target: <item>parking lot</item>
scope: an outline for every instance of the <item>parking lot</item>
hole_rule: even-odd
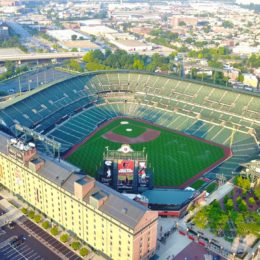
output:
[[[2,231],[0,234],[0,260],[7,259],[45,259],[62,259],[59,257],[45,246],[37,240],[27,232],[15,223],[13,229],[9,229],[8,225],[2,227]],[[17,237],[21,236],[22,234],[25,239],[23,242],[18,245],[11,245],[11,239]]]
[[[18,92],[19,92],[19,86],[21,87],[21,91],[24,92],[28,90],[29,89],[33,89],[44,84],[52,82],[60,79],[64,79],[69,77],[71,76],[69,73],[61,71],[56,70],[52,68],[48,68],[44,69],[45,68],[37,70],[28,72],[27,72],[18,77],[8,80],[4,82],[0,82],[0,89],[1,91],[5,91],[11,94]]]
[[[54,238],[49,234],[39,227],[34,223],[28,219],[27,219],[23,221],[23,225],[27,228],[29,229],[43,240],[44,243],[48,243],[49,244],[58,252],[59,252],[64,255],[63,259],[78,260],[83,259],[80,257],[60,242]]]
[[[6,260],[13,259],[11,260],[29,259],[36,260],[41,259],[45,259],[42,257],[32,249],[31,248],[29,245],[24,243],[20,245],[15,247],[9,244],[0,249],[0,259],[2,260]]]
[[[49,234],[43,230],[30,220],[23,216],[19,220],[18,222],[11,225],[6,225],[1,228],[0,237],[0,260],[10,259],[14,260],[27,259],[35,260],[40,259],[53,259],[57,260],[61,259],[78,260],[83,259],[80,257]]]

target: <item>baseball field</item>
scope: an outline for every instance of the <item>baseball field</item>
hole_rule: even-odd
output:
[[[227,157],[227,153],[224,147],[193,137],[155,125],[146,122],[128,119],[116,119],[106,123],[99,128],[91,135],[84,140],[81,144],[74,147],[67,153],[64,158],[73,164],[79,167],[85,171],[91,176],[95,177],[98,168],[102,165],[104,152],[107,146],[111,151],[120,148],[122,144],[130,144],[132,149],[136,151],[143,150],[144,146],[148,156],[148,165],[152,170],[154,174],[153,181],[155,186],[161,186],[182,187],[187,185],[189,181],[193,181],[202,174],[217,165]]]

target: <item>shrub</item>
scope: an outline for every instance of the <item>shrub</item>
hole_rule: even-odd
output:
[[[59,231],[57,226],[53,226],[55,227],[52,227],[50,231],[53,236],[57,236],[59,232]]]
[[[239,195],[236,200],[237,204],[241,204],[242,200],[242,199]]]
[[[41,216],[39,215],[35,215],[34,217],[34,221],[37,223],[39,223],[41,220]]]
[[[78,250],[80,247],[80,242],[76,241],[72,242],[71,246],[74,250]]]
[[[238,206],[239,210],[243,212],[247,210],[247,205],[245,201],[243,199],[239,204],[238,202]]]
[[[68,234],[64,234],[60,236],[60,241],[64,243],[66,243],[68,241],[69,237],[69,235]]]
[[[23,214],[27,215],[28,214],[28,210],[26,208],[22,208],[21,211]]]
[[[249,201],[250,204],[254,205],[256,202],[254,198],[252,197],[250,197],[248,201]]]
[[[80,255],[83,257],[87,255],[89,253],[87,248],[83,247],[80,249]]]
[[[28,215],[30,219],[33,219],[35,215],[35,212],[33,211],[29,211]]]
[[[226,204],[229,198],[226,194],[224,197],[224,203]]]
[[[50,226],[49,222],[47,221],[46,221],[42,223],[42,226],[44,229],[48,229]]]
[[[234,206],[233,201],[232,199],[228,199],[226,203],[225,204],[227,209],[231,210],[231,208],[232,210]]]

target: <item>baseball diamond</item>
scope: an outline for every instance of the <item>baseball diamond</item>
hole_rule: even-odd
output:
[[[149,166],[154,172],[154,186],[164,186],[179,187],[186,186],[189,182],[205,173],[210,170],[230,156],[229,149],[223,146],[197,138],[175,131],[152,124],[147,121],[136,120],[128,118],[119,118],[108,122],[98,128],[95,134],[86,139],[76,150],[73,149],[65,156],[68,161],[87,171],[92,176],[96,177],[97,165],[101,165],[103,153],[106,147],[113,149],[118,149],[123,143],[130,143],[133,150],[142,150],[145,146],[148,156]],[[121,124],[122,121],[127,121],[128,124]],[[125,131],[131,127],[131,132]]]

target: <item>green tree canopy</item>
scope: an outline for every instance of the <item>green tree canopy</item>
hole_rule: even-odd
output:
[[[243,189],[248,190],[250,187],[250,183],[249,179],[245,178],[244,178],[241,176],[237,176],[235,179],[235,184]]]

